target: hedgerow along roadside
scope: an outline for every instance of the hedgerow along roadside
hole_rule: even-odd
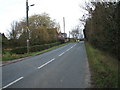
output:
[[[32,51],[33,48],[33,51],[29,52],[31,53],[26,53],[25,48],[22,47],[22,51],[23,49],[22,53],[20,52],[19,54],[15,54],[18,53],[21,48],[20,46],[20,48],[16,48],[13,50],[8,50],[4,51],[3,55],[2,56],[2,61],[7,61],[21,58],[34,55],[40,54],[54,49],[62,46],[68,44],[66,43],[70,43],[69,42],[61,44],[60,42],[55,42],[57,43],[45,44],[42,46],[41,45],[37,45],[30,47]],[[44,46],[44,48],[36,50],[37,49],[34,50],[34,48],[43,47]],[[36,46],[37,46],[38,47],[36,47]],[[13,51],[14,51],[14,52],[13,53]],[[16,52],[15,53],[15,51],[16,51]]]

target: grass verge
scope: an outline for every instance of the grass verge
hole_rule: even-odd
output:
[[[26,57],[31,56],[38,55],[49,51],[57,48],[63,46],[67,44],[68,43],[66,43],[56,46],[52,47],[48,49],[37,52],[35,52],[27,54],[28,53],[22,54],[12,54],[12,56],[9,52],[3,55],[2,56],[2,61],[8,61],[12,60]]]
[[[92,86],[95,88],[116,88],[120,87],[118,84],[118,62],[119,64],[118,60],[115,59],[103,52],[99,50],[94,48],[87,42],[85,42],[86,49],[88,57],[90,69],[92,76],[91,75]]]

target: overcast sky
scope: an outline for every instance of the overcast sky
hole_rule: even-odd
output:
[[[67,33],[73,28],[77,25],[79,24],[79,18],[81,18],[84,13],[84,9],[83,11],[80,7],[80,5],[84,5],[84,1],[86,0],[27,0],[29,1],[29,5],[34,4],[36,5],[34,6],[29,8],[29,16],[36,14],[40,14],[45,12],[49,14],[52,19],[56,19],[56,22],[59,22],[61,27],[61,31],[63,32],[63,17],[65,17],[66,27],[66,31]],[[0,31],[1,33],[5,33],[9,32],[6,30],[10,30],[10,26],[13,21],[17,21],[21,20],[21,19],[26,17],[26,0],[0,0]]]

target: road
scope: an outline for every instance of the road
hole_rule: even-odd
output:
[[[90,87],[90,72],[89,70],[87,57],[85,49],[84,42],[82,41],[78,43],[70,43],[64,46],[48,52],[43,54],[27,58],[24,60],[14,63],[7,65],[2,67],[2,87],[5,88],[85,88]]]

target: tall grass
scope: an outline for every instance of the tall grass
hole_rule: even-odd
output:
[[[92,80],[92,84],[94,88],[115,88],[119,87],[118,82],[118,62],[119,64],[118,60],[117,60],[105,53],[99,50],[94,48],[87,42],[85,44],[87,53],[90,66],[91,74],[92,72],[92,78],[91,76]]]

